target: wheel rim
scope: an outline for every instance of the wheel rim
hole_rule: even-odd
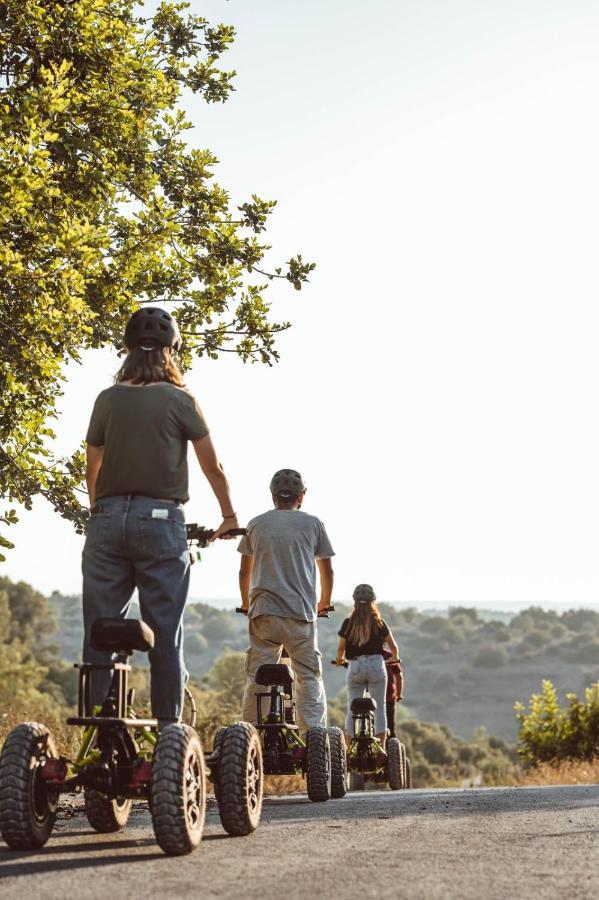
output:
[[[202,819],[203,775],[202,766],[198,756],[195,752],[190,755],[185,776],[185,807],[187,820],[192,829],[196,829],[201,825]]]
[[[32,772],[31,785],[32,810],[37,823],[42,824],[47,820],[49,815],[53,812],[56,800],[53,792],[49,791],[48,787],[41,777],[41,767],[38,762]]]
[[[252,814],[256,813],[259,808],[260,803],[261,783],[261,771],[258,748],[254,743],[250,749],[247,766],[247,784],[248,806]]]

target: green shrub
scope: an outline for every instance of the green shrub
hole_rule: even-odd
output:
[[[482,668],[497,668],[505,665],[508,661],[508,655],[504,648],[491,645],[484,645],[475,656],[473,660],[473,665]]]
[[[449,618],[455,622],[456,619],[462,622],[469,622],[471,626],[479,623],[478,613],[476,609],[467,607],[458,606],[449,608]]]
[[[524,642],[530,646],[538,648],[544,646],[548,643],[549,637],[548,633],[545,631],[537,629],[533,629],[525,635]]]
[[[206,650],[208,646],[208,642],[205,636],[199,631],[195,631],[190,633],[186,633],[185,640],[185,651],[191,655],[201,653]]]
[[[420,624],[420,630],[426,634],[436,634],[441,629],[445,627],[448,623],[446,618],[442,616],[432,616],[424,619]]]
[[[458,627],[452,622],[446,622],[442,628],[440,628],[436,635],[439,640],[447,642],[449,645],[453,645],[461,643],[466,639],[466,635],[463,630]]]
[[[510,622],[510,627],[520,632],[527,632],[533,629],[535,625],[535,621],[530,613],[521,613],[514,617]]]
[[[594,637],[589,634],[578,634],[569,641],[560,644],[557,649],[559,656],[567,661],[571,662],[587,664],[592,664],[599,661],[599,639]]]
[[[450,746],[446,738],[439,735],[431,735],[420,744],[419,749],[428,761],[433,764],[440,765],[448,764],[453,761],[453,757]]]
[[[579,609],[577,610],[570,610],[562,614],[562,622],[569,630],[577,632],[585,632],[595,634],[599,631],[599,613],[589,609]]]
[[[236,631],[236,627],[233,615],[225,611],[214,610],[211,615],[205,618],[202,625],[202,632],[209,641],[222,641],[233,636]]]
[[[541,694],[533,694],[526,709],[520,702],[515,707],[519,727],[519,754],[525,761],[533,764],[571,759],[591,760],[599,755],[599,682],[585,689],[584,700],[580,700],[575,693],[566,694],[568,705],[562,708],[559,704],[556,689],[550,680],[543,680]]]
[[[496,620],[492,620],[484,624],[479,633],[485,638],[494,642],[509,642],[511,639],[510,629],[502,622]]]

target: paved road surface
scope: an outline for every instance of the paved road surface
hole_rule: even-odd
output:
[[[302,796],[266,800],[261,828],[250,838],[228,838],[220,828],[216,806],[211,802],[203,844],[191,857],[164,858],[153,841],[149,816],[142,805],[134,811],[129,828],[121,835],[94,835],[80,813],[61,823],[43,852],[16,853],[0,845],[0,897],[4,900],[67,900],[119,900],[130,897],[193,898],[239,898],[243,900],[333,900],[398,897],[402,900],[504,900],[573,900],[599,897],[599,786],[563,787],[356,793],[326,804],[311,804]]]

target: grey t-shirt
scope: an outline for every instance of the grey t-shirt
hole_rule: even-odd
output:
[[[279,510],[273,509],[251,520],[248,525],[247,535],[242,538],[238,548],[241,554],[255,558],[251,579],[249,618],[263,615],[274,615],[309,622],[316,620],[316,559],[326,559],[335,555],[323,524],[319,519],[300,510]]]

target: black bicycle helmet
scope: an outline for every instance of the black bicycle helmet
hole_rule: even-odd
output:
[[[124,344],[128,350],[138,347],[145,349],[156,349],[160,347],[169,347],[175,350],[179,349],[181,345],[181,336],[176,320],[169,312],[158,307],[143,307],[132,314],[127,324],[124,336]]]
[[[358,584],[354,590],[353,595],[353,599],[355,604],[365,603],[363,604],[370,603],[376,600],[376,596],[373,587],[368,584]]]
[[[275,473],[271,481],[270,486],[271,493],[276,496],[286,499],[291,499],[306,491],[306,486],[300,473],[292,469],[281,469]]]

